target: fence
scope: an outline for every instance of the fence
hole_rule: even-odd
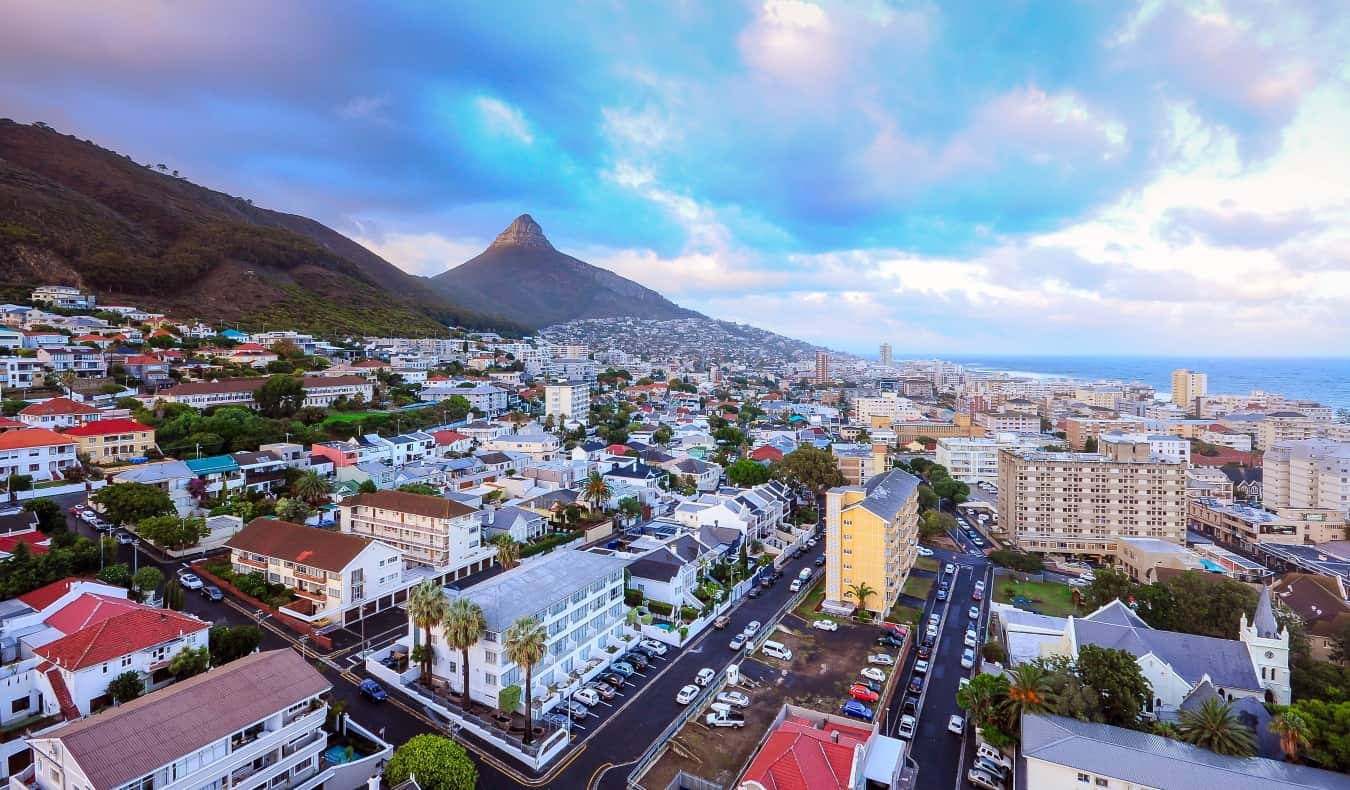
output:
[[[17,501],[22,501],[45,497],[49,497],[82,492],[86,491],[86,483],[78,482],[64,485],[50,486],[38,485],[43,487],[36,487],[30,490],[14,492],[14,496]],[[107,485],[106,481],[90,481],[88,490],[95,491]]]
[[[680,770],[664,790],[722,790],[722,785]]]

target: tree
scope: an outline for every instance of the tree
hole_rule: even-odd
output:
[[[985,727],[995,722],[999,711],[1005,703],[1008,686],[1006,678],[985,674],[979,674],[967,685],[959,689],[957,695],[957,703],[966,713],[975,725]]]
[[[358,492],[363,494],[370,493],[376,493],[379,489],[376,483],[370,479],[366,479],[361,482],[358,487]]]
[[[448,606],[444,592],[434,580],[428,579],[420,583],[411,590],[406,604],[408,615],[415,627],[422,629],[425,648],[422,652],[422,679],[424,684],[430,687],[434,654],[432,629],[445,621]]]
[[[1350,623],[1347,623],[1337,635],[1331,640],[1330,657],[1333,660],[1339,662],[1350,662]]]
[[[921,540],[930,540],[955,529],[957,525],[955,517],[948,513],[931,510],[923,513],[919,526],[919,535]]]
[[[593,511],[599,511],[612,495],[612,488],[598,470],[593,470],[589,475],[585,483],[582,498],[589,503]]]
[[[210,533],[203,518],[180,518],[175,515],[164,515],[143,519],[137,523],[136,531],[142,537],[158,546],[177,550],[196,545]]]
[[[289,522],[303,524],[314,511],[303,499],[283,497],[277,500],[275,507],[275,514],[278,519]]]
[[[931,488],[925,485],[922,485],[917,488],[919,503],[919,507],[921,511],[925,511],[935,509],[938,504],[938,496]]]
[[[504,570],[509,570],[518,564],[520,553],[520,544],[508,533],[502,533],[491,540],[497,551],[497,560]]]
[[[398,787],[415,775],[418,786],[426,790],[472,790],[478,785],[478,771],[465,749],[453,740],[441,735],[424,733],[415,736],[396,749],[385,768],[384,777],[389,786]]]
[[[1080,646],[1077,662],[1077,674],[1083,684],[1096,690],[1101,698],[1101,711],[1106,723],[1116,726],[1136,728],[1142,712],[1151,698],[1152,690],[1148,681],[1144,678],[1134,655],[1125,650],[1111,649],[1089,644]]]
[[[536,617],[526,616],[515,621],[507,630],[504,641],[504,651],[507,658],[525,671],[525,709],[526,725],[524,743],[531,743],[533,738],[532,711],[532,674],[534,666],[547,655],[547,629]]]
[[[1255,740],[1253,731],[1242,723],[1232,708],[1232,703],[1215,698],[1205,699],[1197,708],[1182,711],[1177,726],[1178,733],[1184,742],[1205,748],[1222,755],[1240,757],[1251,757],[1255,752]]]
[[[59,503],[47,497],[41,497],[24,501],[23,509],[35,515],[38,521],[38,529],[43,533],[49,535],[54,532],[66,528],[65,516]]]
[[[1134,596],[1136,588],[1140,586],[1133,582],[1125,572],[1111,568],[1104,568],[1094,571],[1094,579],[1086,588],[1086,598],[1088,607],[1094,610],[1112,601],[1117,599],[1127,602]]]
[[[143,597],[156,591],[164,579],[164,575],[157,567],[146,565],[138,569],[132,577],[132,582],[135,589],[142,593]]]
[[[440,496],[440,491],[435,487],[431,485],[423,483],[411,483],[400,486],[397,490],[402,492],[418,494],[428,496]]]
[[[250,625],[231,626],[223,625],[216,625],[209,630],[208,635],[211,664],[216,667],[253,653],[261,644],[262,632],[258,627]]]
[[[866,582],[859,582],[848,587],[844,594],[844,598],[851,598],[857,601],[859,610],[867,610],[866,604],[868,599],[876,593],[875,589],[870,587]]]
[[[635,497],[625,497],[619,501],[619,510],[631,520],[636,520],[642,515],[643,507],[641,502]]]
[[[1005,549],[992,552],[988,555],[990,561],[997,565],[1028,573],[1037,573],[1044,569],[1044,564],[1039,556],[1026,552]]]
[[[1240,617],[1245,614],[1250,620],[1256,606],[1258,595],[1248,584],[1214,574],[1195,571],[1188,571],[1168,578],[1162,585],[1170,591],[1173,602],[1173,624],[1176,629],[1189,633],[1237,640]]]
[[[107,688],[108,695],[118,704],[128,702],[137,698],[144,692],[144,682],[139,672],[132,670],[120,674],[110,682]]]
[[[444,633],[449,647],[460,651],[463,683],[463,707],[467,712],[471,705],[469,683],[470,677],[468,656],[470,648],[481,639],[487,627],[486,619],[483,610],[475,603],[466,598],[457,598],[446,607],[444,619]]]
[[[1333,703],[1320,700],[1299,700],[1289,707],[1303,718],[1307,724],[1310,741],[1306,751],[1308,761],[1328,770],[1345,772],[1350,770],[1350,702]]]
[[[1268,725],[1271,732],[1279,738],[1280,746],[1287,759],[1293,762],[1299,762],[1302,752],[1308,748],[1311,742],[1311,733],[1307,720],[1295,709],[1287,706],[1279,709]]]
[[[1007,662],[1007,651],[1005,646],[999,640],[989,640],[981,646],[981,655],[984,661],[988,662],[1002,664]]]
[[[96,577],[99,581],[118,586],[129,587],[132,580],[132,576],[129,565],[125,563],[108,564],[99,571]]]
[[[1098,453],[1098,440],[1094,437],[1090,436],[1085,439],[1084,443],[1083,452],[1088,453]]]
[[[771,477],[808,488],[812,491],[819,492],[828,488],[845,485],[847,481],[838,467],[837,461],[831,453],[808,443],[787,454],[780,460],[771,464]]]
[[[292,486],[292,494],[313,506],[326,503],[332,490],[332,485],[328,480],[319,475],[317,471],[307,470],[298,477]]]
[[[271,375],[254,393],[254,400],[262,415],[272,418],[283,418],[293,416],[303,405],[305,394],[303,385],[299,378],[289,375]]]
[[[739,487],[748,488],[767,482],[770,476],[770,471],[768,467],[747,458],[741,458],[728,466],[725,471],[728,481]]]
[[[206,647],[195,648],[185,647],[172,658],[169,667],[170,672],[180,680],[196,675],[207,670],[210,662],[210,655]]]
[[[1021,664],[1009,670],[1007,696],[1003,709],[1011,730],[1019,728],[1022,715],[1043,713],[1052,709],[1054,704],[1048,670],[1043,665],[1034,662]]]
[[[131,482],[108,485],[96,492],[91,499],[109,520],[118,524],[138,524],[142,520],[175,512],[174,505],[167,492],[153,485]]]

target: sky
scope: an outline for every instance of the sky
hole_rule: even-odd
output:
[[[45,123],[265,206],[319,219],[415,274],[436,274],[475,255],[519,213],[531,213],[559,249],[648,285],[688,308],[873,356],[880,341],[912,353],[1066,354],[1346,355],[1350,325],[1350,6],[1342,0],[826,2],[822,0],[393,3],[259,2],[0,2],[0,116]]]

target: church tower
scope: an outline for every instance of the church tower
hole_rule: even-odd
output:
[[[1246,645],[1259,678],[1275,703],[1286,705],[1291,702],[1291,691],[1289,665],[1289,635],[1287,629],[1281,629],[1275,618],[1268,586],[1262,586],[1257,606],[1250,626],[1244,612],[1240,621],[1240,640]]]

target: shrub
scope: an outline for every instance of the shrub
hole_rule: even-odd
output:
[[[688,621],[697,619],[700,614],[700,609],[689,606],[682,606],[680,610],[680,616],[682,620]]]
[[[643,593],[639,590],[632,588],[626,588],[624,592],[624,599],[627,606],[633,607],[641,605],[643,598]]]
[[[664,602],[656,601],[648,601],[647,606],[650,611],[656,614],[668,616],[672,614],[673,609],[672,605]]]
[[[981,654],[984,660],[989,662],[1002,664],[1007,661],[1007,651],[1004,645],[1000,642],[996,640],[990,640],[983,645],[981,649]]]
[[[1044,564],[1040,557],[1033,554],[1005,549],[993,552],[989,556],[990,561],[997,565],[1028,573],[1037,573],[1043,570]]]

